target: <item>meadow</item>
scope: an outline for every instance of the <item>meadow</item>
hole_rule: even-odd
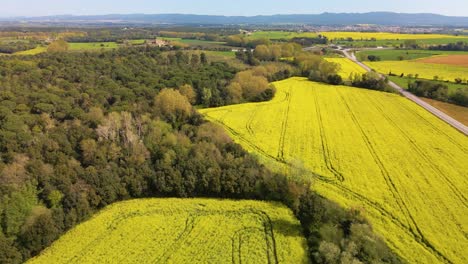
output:
[[[293,78],[274,83],[278,93],[271,102],[245,104],[200,110],[208,119],[222,125],[234,139],[271,169],[312,181],[313,188],[326,197],[350,208],[361,208],[376,230],[396,252],[410,263],[468,263],[466,249],[468,245],[466,237],[468,217],[466,213],[468,186],[468,138],[414,103],[399,95],[342,86],[334,86],[311,82],[304,78]]]
[[[367,72],[360,66],[354,62],[346,58],[325,58],[327,61],[339,64],[340,66],[339,74],[342,78],[346,80],[349,79],[350,75],[353,74],[362,74]]]
[[[413,75],[414,77],[417,73],[419,78],[424,79],[432,80],[437,78],[437,80],[449,81],[454,82],[455,78],[468,79],[468,71],[466,67],[440,64],[420,63],[416,61],[386,61],[370,62],[368,61],[364,63],[376,71],[383,74],[387,74],[392,73],[398,75],[404,74],[404,76]]]
[[[31,264],[42,263],[177,263],[308,263],[305,240],[302,236],[300,225],[290,210],[281,204],[252,201],[238,201],[199,199],[142,199],[116,203],[106,208],[89,220],[72,229],[37,257],[27,262]]]

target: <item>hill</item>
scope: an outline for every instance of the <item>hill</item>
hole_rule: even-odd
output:
[[[339,25],[372,24],[381,25],[422,26],[468,26],[468,17],[456,17],[433,14],[412,14],[385,12],[371,12],[367,13],[333,13],[311,14],[272,15],[268,16],[226,16],[204,15],[182,14],[117,14],[86,16],[74,16],[70,15],[39,17],[26,17],[6,18],[0,19],[0,21],[11,22],[42,22],[63,24],[64,23],[94,23],[117,24],[196,24],[210,25],[255,24],[298,24],[321,25]]]
[[[135,200],[113,204],[88,221],[81,224],[66,234],[39,256],[27,263],[109,263],[113,261],[117,263],[146,263],[150,262],[161,263],[240,263],[244,261],[259,263],[263,262],[274,263],[307,263],[306,243],[301,234],[301,227],[290,210],[281,204],[252,201],[227,201],[203,199],[147,199],[143,200]]]
[[[223,125],[240,144],[259,157],[266,165],[278,171],[287,172],[293,177],[303,177],[314,180],[314,188],[324,196],[351,208],[363,208],[377,232],[384,236],[389,245],[410,263],[466,263],[467,259],[464,253],[468,246],[463,225],[466,221],[467,192],[468,150],[468,138],[408,100],[398,95],[341,86],[333,86],[310,82],[304,78],[294,78],[274,83],[278,93],[271,102],[246,104],[202,110],[208,118]]]

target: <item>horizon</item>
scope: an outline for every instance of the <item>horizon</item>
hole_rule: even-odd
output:
[[[130,3],[123,1],[102,0],[98,2],[89,0],[75,1],[67,1],[45,0],[39,2],[31,0],[20,0],[13,2],[4,3],[0,17],[4,18],[58,16],[70,15],[75,16],[89,16],[117,14],[127,15],[136,14],[144,14],[148,15],[159,14],[179,14],[202,15],[235,16],[246,16],[297,15],[315,15],[325,13],[358,13],[381,12],[390,12],[410,14],[433,14],[463,17],[468,16],[468,2],[461,0],[447,0],[442,7],[439,1],[416,1],[396,0],[390,3],[382,1],[356,0],[351,7],[341,0],[330,0],[325,3],[316,3],[304,0],[291,0],[287,2],[273,2],[265,0],[250,1],[246,0],[240,0],[235,3],[223,0],[214,2],[207,0],[200,0],[195,4],[185,0],[175,0],[170,2],[143,0],[135,0]]]

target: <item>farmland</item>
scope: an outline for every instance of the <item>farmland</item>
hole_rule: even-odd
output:
[[[466,126],[468,126],[468,107],[465,107],[452,104],[439,101],[427,98],[421,98],[421,99],[445,113],[462,123]]]
[[[416,81],[418,79],[413,78],[394,76],[387,76],[390,80],[400,86],[401,88],[406,89],[408,88],[408,83]],[[446,85],[448,88],[449,95],[450,94],[454,93],[457,89],[463,88],[468,86],[464,84],[458,84],[451,82],[441,81],[429,80],[425,80],[432,83]]]
[[[123,202],[111,205],[93,218],[71,230],[38,257],[27,263],[144,263],[150,262],[159,263],[240,263],[244,261],[255,263],[307,263],[306,246],[300,230],[300,225],[290,210],[280,204],[250,201],[227,201],[203,199],[147,199]]]
[[[466,67],[447,65],[438,64],[420,63],[413,61],[380,61],[378,62],[365,62],[368,66],[380,73],[387,74],[392,73],[398,75],[404,74],[406,76],[410,74],[414,76],[418,74],[419,78],[432,80],[437,76],[437,80],[452,81],[452,82],[457,78],[465,79],[468,78],[468,72]]]
[[[456,51],[447,51],[425,50],[415,50],[393,49],[388,49],[384,50],[373,50],[361,51],[356,54],[361,61],[365,61],[369,55],[373,55],[379,57],[383,61],[413,60],[414,59],[425,58],[438,55],[453,55],[466,54],[466,52]]]
[[[429,63],[436,64],[453,65],[467,67],[468,67],[468,53],[464,53],[466,54],[455,55],[441,56],[436,56],[424,59],[416,60],[416,62],[421,63]]]
[[[369,40],[373,39],[378,40],[418,40],[441,39],[467,39],[467,37],[456,37],[451,35],[433,34],[403,34],[380,32],[323,32],[319,33],[330,39],[344,39],[351,38],[354,40]]]
[[[343,79],[347,79],[349,78],[351,74],[355,74],[356,73],[361,74],[366,72],[364,69],[357,64],[350,60],[346,58],[326,58],[327,61],[339,64],[340,65],[340,69],[339,74]]]
[[[345,206],[363,208],[377,232],[381,234],[392,248],[410,263],[466,263],[468,259],[465,253],[468,243],[465,236],[467,219],[466,212],[467,203],[468,139],[462,134],[413,103],[398,95],[341,86],[332,86],[310,82],[303,78],[293,78],[275,83],[277,94],[271,102],[254,103],[201,110],[207,118],[224,126],[236,141],[258,156],[261,161],[273,169],[313,180],[313,188],[326,197],[336,201]]]
[[[106,49],[114,49],[119,47],[119,45],[115,42],[91,42],[87,43],[69,43],[69,50],[72,51],[95,50]]]
[[[312,32],[300,33],[296,32],[280,31],[256,31],[250,34],[249,38],[253,39],[257,39],[266,38],[271,40],[290,39],[298,37],[308,37],[312,38],[317,37],[317,34]]]

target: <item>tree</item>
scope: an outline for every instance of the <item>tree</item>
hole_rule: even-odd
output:
[[[187,98],[189,102],[193,105],[196,103],[197,96],[195,92],[195,91],[191,85],[187,84],[185,84],[179,88],[179,92]]]
[[[68,51],[69,48],[69,44],[65,41],[60,39],[53,42],[49,45],[47,51],[50,52],[63,52]]]
[[[192,107],[189,102],[187,98],[177,91],[173,89],[163,89],[155,98],[154,103],[156,112],[170,121],[175,122],[184,120],[192,115]]]
[[[13,243],[6,238],[4,236],[0,231],[0,263],[9,264],[21,263],[22,262],[22,258],[20,253],[17,249],[17,248],[13,246]]]

